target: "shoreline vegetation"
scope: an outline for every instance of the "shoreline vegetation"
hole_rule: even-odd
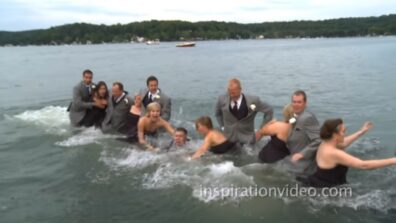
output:
[[[215,21],[197,22],[189,22],[176,20],[172,21],[161,21],[155,20],[139,22],[135,22],[123,25],[119,24],[111,25],[98,25],[83,23],[78,23],[70,24],[43,29],[11,32],[7,31],[0,31],[0,46],[54,45],[74,45],[85,44],[120,43],[144,43],[148,41],[187,41],[220,40],[259,39],[308,38],[358,37],[375,36],[389,36],[396,35],[396,14],[392,14],[375,17],[344,18],[315,21],[266,22],[258,23],[243,24],[232,22],[219,22]]]

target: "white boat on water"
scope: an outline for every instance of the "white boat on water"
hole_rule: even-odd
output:
[[[160,44],[160,42],[157,38],[157,40],[150,40],[146,41],[146,45],[156,45]]]
[[[182,42],[184,43],[180,43],[175,46],[177,47],[195,47],[196,43],[194,42]]]

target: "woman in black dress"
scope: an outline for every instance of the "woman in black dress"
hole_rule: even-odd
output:
[[[196,123],[196,127],[197,131],[205,137],[203,145],[196,151],[192,157],[192,159],[196,159],[200,157],[209,150],[211,152],[215,154],[221,154],[233,151],[235,152],[238,148],[236,144],[230,141],[220,132],[214,129],[210,117],[204,116],[197,119]]]
[[[374,169],[392,165],[396,165],[396,157],[384,159],[372,160],[362,160],[346,152],[346,148],[352,144],[356,140],[372,128],[372,123],[368,122],[364,123],[360,130],[348,136],[345,136],[346,128],[341,119],[331,119],[326,121],[321,128],[320,135],[321,139],[323,140],[317,152],[316,159],[317,165],[318,167],[316,172],[307,178],[299,180],[309,186],[318,187],[331,187],[347,183],[346,176],[349,167],[360,169]]]
[[[92,101],[97,102],[103,105],[103,108],[98,108],[100,107],[95,106],[90,110],[88,115],[86,118],[86,123],[88,123],[88,126],[94,126],[97,128],[101,128],[101,125],[106,115],[106,110],[108,102],[109,95],[107,86],[105,82],[101,81],[99,81],[95,87],[96,88],[92,88]]]
[[[266,163],[273,163],[284,158],[291,154],[286,144],[288,136],[293,124],[296,120],[292,106],[289,104],[284,107],[283,111],[284,121],[272,121],[268,123],[256,132],[256,141],[258,141],[264,136],[271,136],[270,140],[262,149],[259,154],[259,158],[261,162]]]

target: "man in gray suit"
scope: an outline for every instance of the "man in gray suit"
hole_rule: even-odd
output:
[[[146,108],[148,104],[152,102],[156,102],[160,104],[161,106],[161,116],[164,120],[169,121],[171,116],[171,99],[164,93],[158,87],[158,79],[154,76],[149,76],[146,81],[147,87],[147,88],[140,91],[142,98],[143,107]],[[141,113],[144,114],[144,112]]]
[[[69,117],[72,125],[77,127],[81,126],[90,127],[90,124],[87,123],[86,120],[91,110],[94,106],[101,108],[105,108],[101,103],[93,101],[91,95],[92,89],[95,88],[95,84],[93,82],[92,84],[93,74],[91,70],[84,70],[82,76],[83,76],[83,80],[73,88],[73,100],[70,104],[68,109],[69,113]]]
[[[237,142],[241,144],[255,143],[254,122],[257,112],[260,112],[264,114],[262,126],[271,120],[272,120],[273,114],[273,108],[268,104],[261,101],[258,96],[247,95],[243,94],[241,84],[238,79],[231,79],[228,84],[228,94],[222,95],[218,98],[215,113],[216,118],[225,135],[230,141]]]
[[[112,93],[109,99],[108,106],[106,110],[106,116],[102,124],[102,131],[106,133],[115,132],[128,135],[130,129],[135,129],[134,126],[130,126],[130,122],[128,120],[128,115],[130,111],[131,106],[134,104],[134,100],[128,96],[128,92],[124,91],[123,83],[118,82],[114,82],[112,88]]]
[[[316,170],[316,165],[315,158],[318,147],[321,142],[320,137],[320,128],[319,123],[317,119],[313,113],[306,111],[307,101],[307,97],[305,92],[301,90],[297,90],[292,96],[292,105],[294,112],[296,116],[296,120],[289,135],[287,142],[287,145],[292,155],[291,159],[294,165],[293,169],[296,173],[304,175],[308,175],[312,173]]]

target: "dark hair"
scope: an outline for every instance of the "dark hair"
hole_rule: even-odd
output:
[[[298,90],[296,91],[292,94],[298,96],[302,95],[305,103],[307,100],[307,96],[305,92],[306,91],[300,90]]]
[[[146,81],[146,84],[148,87],[149,83],[149,82],[154,81],[156,81],[158,84],[158,79],[154,76],[149,76]]]
[[[338,133],[340,129],[339,128],[340,125],[343,124],[343,120],[338,118],[339,119],[329,119],[324,122],[320,130],[320,138],[323,140],[328,140],[332,138],[334,133]]]
[[[99,98],[99,90],[101,86],[104,86],[106,88],[106,92],[104,96],[105,100],[106,99],[109,97],[109,93],[108,88],[105,82],[103,81],[99,81],[95,87],[94,92],[95,93],[96,93]]]
[[[178,129],[177,127],[175,131],[179,132],[183,132],[187,137],[188,132],[185,128],[181,127],[178,127]]]
[[[87,69],[83,71],[82,75],[85,76],[85,74],[89,74],[93,75],[93,72],[91,70]]]
[[[198,124],[200,124],[208,128],[209,129],[213,129],[213,125],[210,117],[206,116],[201,116],[203,117],[198,118],[195,123],[196,127],[197,128],[198,128]]]
[[[121,91],[124,91],[124,87],[122,83],[120,82],[115,82],[114,81],[113,86],[118,86]]]

